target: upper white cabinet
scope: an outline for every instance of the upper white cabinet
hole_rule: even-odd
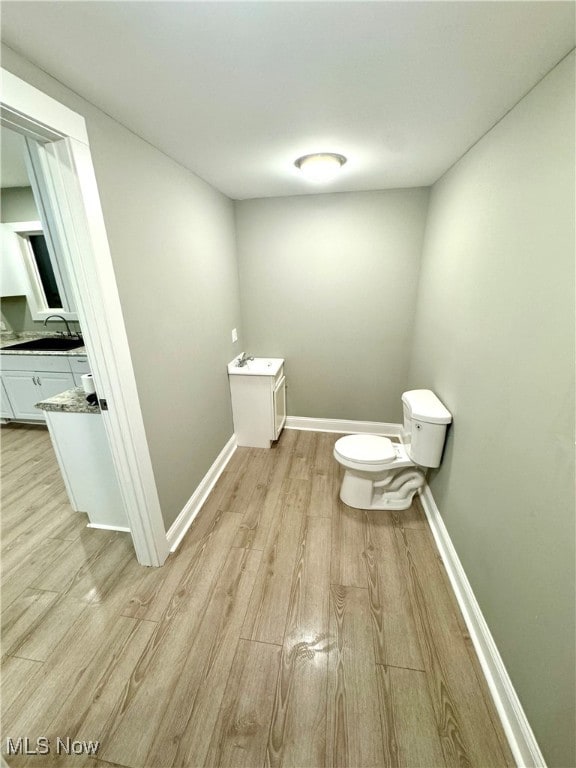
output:
[[[5,297],[26,295],[28,291],[27,281],[22,254],[18,240],[11,225],[3,224],[0,227],[0,286],[1,296]]]

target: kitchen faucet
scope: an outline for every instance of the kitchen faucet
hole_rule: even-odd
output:
[[[72,338],[74,334],[71,332],[70,327],[67,320],[63,317],[57,314],[53,314],[45,318],[44,323],[44,327],[46,327],[48,321],[52,318],[57,318],[62,321],[65,325],[67,330],[67,335]],[[79,333],[76,335],[81,339],[81,334]]]

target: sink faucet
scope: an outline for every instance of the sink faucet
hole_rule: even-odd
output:
[[[57,318],[62,321],[65,325],[67,330],[67,334],[70,338],[74,335],[71,331],[67,320],[63,317],[59,315],[55,314],[54,314],[45,318],[44,323],[44,327],[46,327],[48,321],[52,318]]]
[[[236,366],[239,367],[244,367],[247,363],[248,361],[253,360],[254,360],[254,357],[248,355],[244,352],[238,360],[237,359]]]

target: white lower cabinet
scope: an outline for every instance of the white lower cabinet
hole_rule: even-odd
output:
[[[3,371],[2,377],[14,415],[14,419],[45,421],[43,411],[38,410],[35,406],[39,401],[55,395],[74,387],[74,376],[70,373],[59,373],[39,371],[34,373],[13,371]]]
[[[89,414],[46,411],[46,419],[57,459],[63,476],[71,505],[74,510],[87,513],[92,527],[101,527],[125,531],[130,530],[104,427],[101,413]]]
[[[0,358],[2,368],[1,377],[3,387],[2,398],[2,417],[17,420],[45,422],[44,412],[35,407],[36,403],[77,386],[76,377],[71,368],[69,357],[64,355],[16,355],[2,354]]]
[[[4,384],[1,380],[0,382],[1,386],[0,391],[0,418],[5,419],[14,419],[14,412],[9,398],[8,397]]]

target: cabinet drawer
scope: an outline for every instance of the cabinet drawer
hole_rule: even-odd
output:
[[[70,368],[73,374],[81,375],[85,374],[90,373],[90,366],[88,360],[86,356],[78,357],[72,355],[69,359]]]
[[[71,371],[68,357],[61,355],[18,355],[2,354],[0,357],[0,366],[3,371],[41,371],[65,373],[70,373]]]

